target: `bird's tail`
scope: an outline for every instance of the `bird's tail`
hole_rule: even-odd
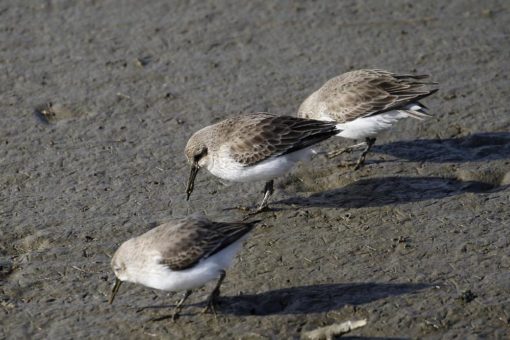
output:
[[[419,102],[414,102],[399,110],[400,112],[404,113],[408,116],[419,120],[423,120],[432,116],[428,111],[428,109],[426,106]]]

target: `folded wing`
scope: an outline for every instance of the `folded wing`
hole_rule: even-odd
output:
[[[231,154],[234,160],[246,166],[253,165],[271,157],[279,156],[303,149],[329,138],[339,132],[336,127],[336,123],[301,118],[288,116],[281,116],[265,113],[259,113],[251,117],[252,124],[240,124],[232,138]]]

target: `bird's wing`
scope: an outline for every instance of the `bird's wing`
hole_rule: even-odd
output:
[[[238,240],[250,231],[258,221],[246,223],[228,223],[212,222],[205,219],[198,220],[189,218],[182,221],[180,227],[174,229],[170,242],[167,242],[167,246],[160,251],[162,259],[160,263],[167,266],[173,271],[183,270],[192,267],[201,260],[213,255]]]
[[[265,113],[258,116],[252,115],[245,116],[248,121],[238,125],[234,131],[229,142],[230,146],[230,154],[234,160],[246,166],[253,165],[264,160],[269,158],[286,154],[311,146],[332,136],[339,132],[336,127],[336,123],[301,118],[288,116],[279,116]]]
[[[370,116],[393,110],[401,109],[408,105],[434,93],[438,90],[426,87],[436,83],[422,81],[429,76],[423,75],[395,74],[381,70],[359,70],[344,74],[328,81],[319,91],[319,101],[323,102],[325,112],[341,123],[351,121],[357,118]]]

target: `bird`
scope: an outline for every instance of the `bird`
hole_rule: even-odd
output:
[[[172,220],[156,227],[141,235],[125,241],[117,250],[110,261],[116,278],[109,301],[111,305],[122,283],[126,281],[165,291],[185,291],[181,300],[177,303],[171,316],[173,320],[177,318],[184,302],[191,294],[193,289],[200,287],[210,281],[218,279],[216,286],[208,297],[204,312],[210,311],[215,312],[215,305],[220,293],[220,287],[226,275],[226,269],[230,267],[234,258],[241,248],[249,233],[259,221],[229,223],[211,221],[203,214],[197,213],[184,218]]]
[[[186,192],[188,201],[194,188],[194,181],[199,170],[204,167],[215,176],[228,181],[241,182],[265,181],[263,200],[258,208],[249,214],[256,214],[268,209],[268,201],[274,190],[274,179],[288,172],[298,161],[310,159],[315,153],[312,146],[335,135],[340,132],[335,122],[328,122],[291,116],[281,116],[271,113],[248,113],[227,119],[199,130],[190,137],[185,148],[185,155],[190,165],[190,172]]]
[[[398,74],[379,69],[361,69],[344,73],[329,80],[321,87],[310,95],[300,106],[297,113],[297,117],[329,121],[336,121],[341,131],[338,136],[350,139],[364,139],[364,142],[328,154],[329,158],[333,158],[345,152],[351,152],[358,148],[365,147],[354,167],[355,171],[364,164],[367,153],[375,142],[377,134],[392,127],[398,120],[409,117],[421,120],[429,116],[427,107],[419,101],[437,92],[437,88],[430,89],[427,85],[437,85],[437,83],[424,81],[429,75]]]

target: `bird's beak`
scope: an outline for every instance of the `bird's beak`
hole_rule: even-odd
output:
[[[109,304],[112,304],[115,297],[122,283],[123,282],[119,279],[117,277],[114,286],[112,290],[111,296],[109,300]]]
[[[188,201],[192,192],[193,192],[194,186],[194,182],[197,174],[200,168],[196,162],[193,162],[191,166],[189,180],[188,180],[186,192],[187,196],[186,200]]]

